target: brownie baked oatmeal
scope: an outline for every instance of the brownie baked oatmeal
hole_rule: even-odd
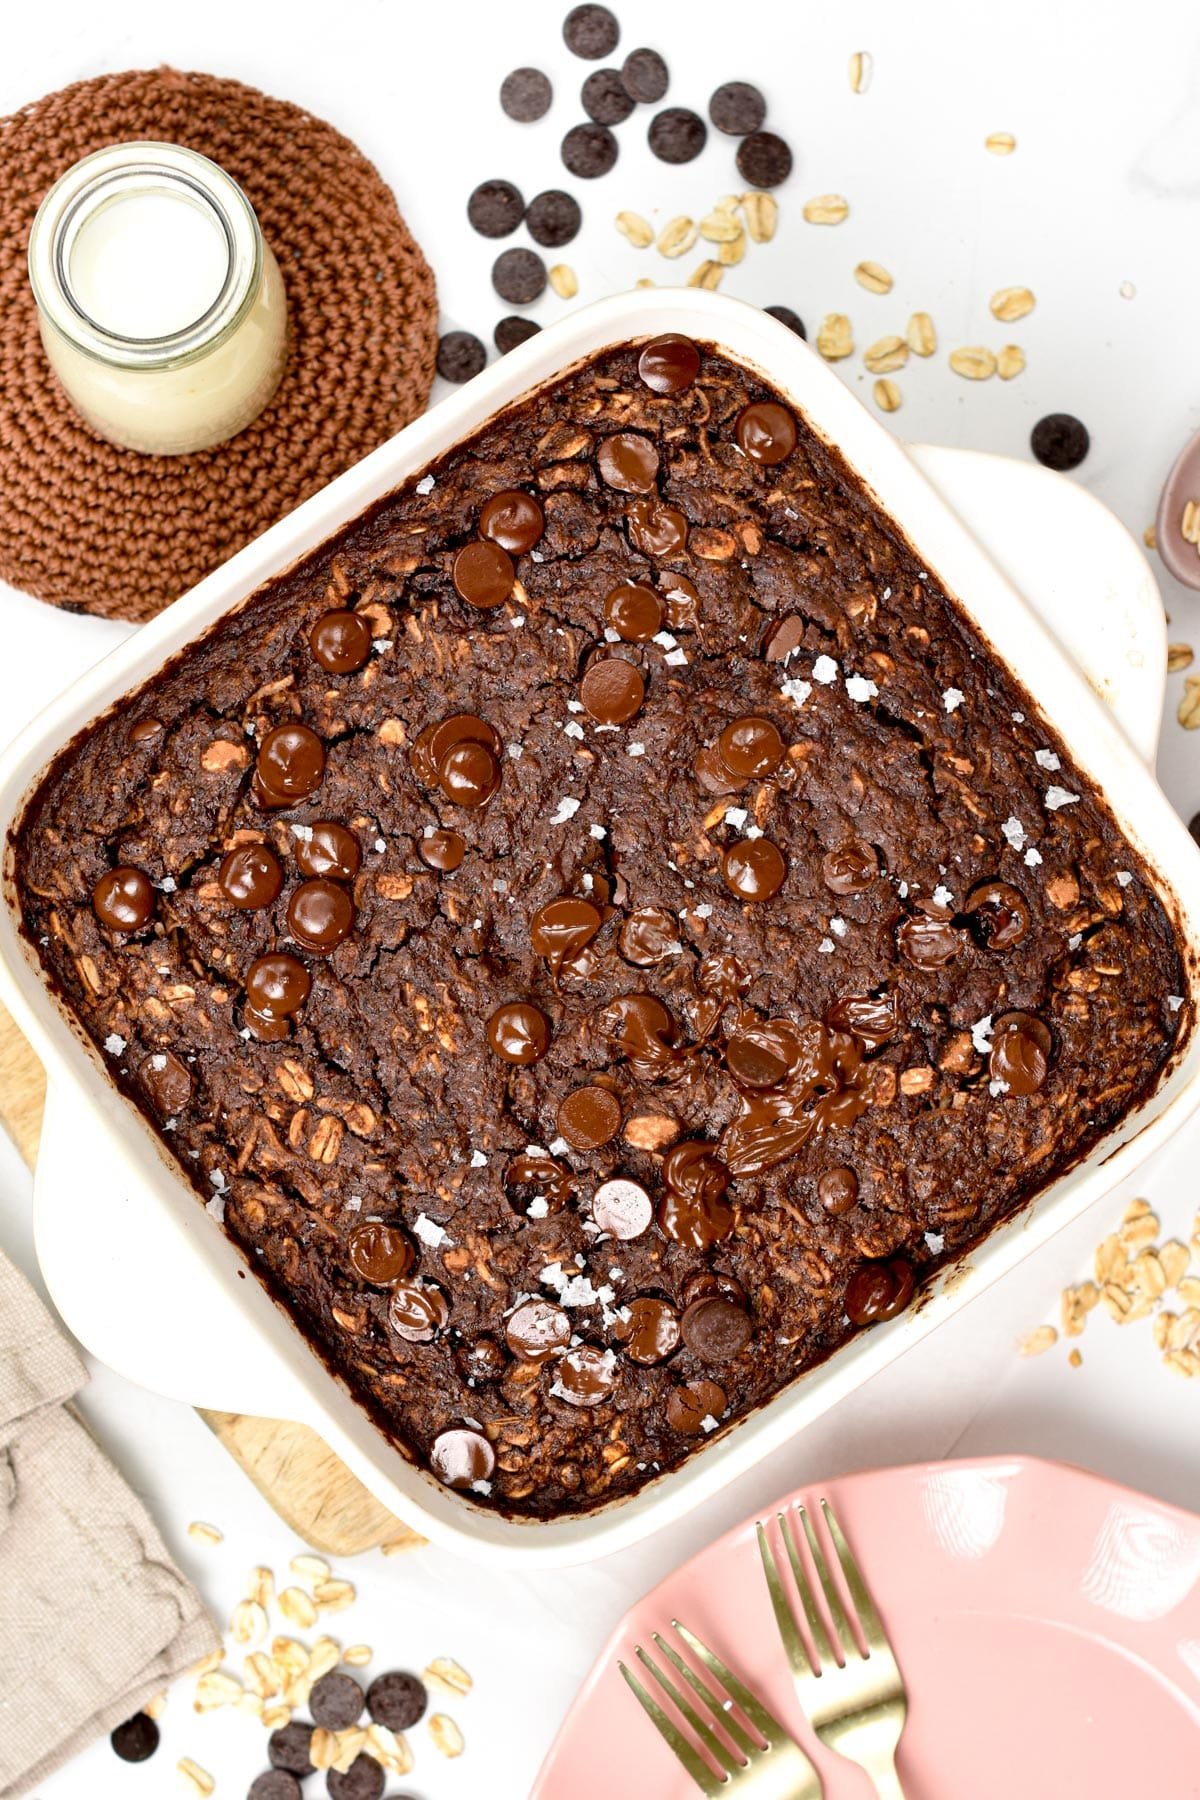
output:
[[[14,859],[25,928],[59,994],[267,1288],[390,1439],[442,1481],[511,1514],[550,1518],[631,1493],[875,1322],[901,1313],[928,1279],[1072,1164],[1155,1084],[1184,1018],[1180,948],[1145,867],[1065,748],[841,459],[762,380],[704,346],[674,336],[610,351],[508,411],[225,619],[56,758],[19,826]]]

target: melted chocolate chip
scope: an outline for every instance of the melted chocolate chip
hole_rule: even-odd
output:
[[[507,1357],[495,1339],[485,1335],[462,1345],[456,1353],[456,1365],[463,1379],[475,1384],[497,1381],[503,1376],[509,1365]]]
[[[370,659],[372,638],[369,624],[363,616],[350,610],[333,610],[317,619],[310,630],[308,640],[312,654],[321,667],[332,673],[347,674],[360,670]]]
[[[669,1301],[655,1296],[640,1295],[627,1303],[623,1310],[627,1314],[614,1329],[614,1334],[631,1361],[643,1366],[651,1366],[665,1361],[679,1346],[681,1334],[679,1316]]]
[[[687,1140],[671,1148],[664,1160],[662,1172],[666,1188],[659,1205],[658,1222],[665,1235],[674,1241],[696,1249],[705,1249],[729,1235],[734,1226],[734,1214],[725,1197],[729,1181],[729,1169],[710,1144],[701,1140]]]
[[[466,742],[485,745],[498,760],[500,752],[500,738],[494,727],[477,715],[457,712],[422,730],[413,744],[410,759],[415,775],[427,785],[437,785],[440,780],[440,767],[451,751]]]
[[[719,1294],[732,1301],[744,1310],[748,1304],[748,1297],[744,1288],[737,1278],[725,1271],[700,1268],[687,1277],[683,1286],[681,1298],[685,1309],[699,1299]]]
[[[685,390],[693,384],[700,371],[700,354],[697,346],[691,339],[678,334],[667,334],[649,341],[639,353],[638,372],[644,384],[656,394],[672,395]]]
[[[856,1202],[859,1194],[859,1180],[854,1170],[844,1165],[838,1165],[824,1172],[818,1180],[817,1189],[819,1201],[826,1212],[838,1217],[850,1210]]]
[[[154,916],[156,900],[153,884],[143,871],[123,864],[106,872],[96,883],[92,893],[93,908],[100,923],[115,932],[130,933],[145,928]]]
[[[435,829],[418,841],[418,851],[423,861],[430,867],[441,872],[453,872],[462,864],[466,850],[466,842],[458,832],[445,829]]]
[[[489,1440],[478,1430],[461,1427],[444,1430],[435,1439],[430,1449],[430,1467],[439,1480],[452,1489],[470,1489],[477,1483],[489,1481],[495,1469],[495,1453]]]
[[[822,863],[823,880],[831,891],[841,896],[854,894],[867,889],[878,876],[879,866],[877,854],[873,846],[860,839],[852,839],[825,853]]]
[[[625,1055],[636,1068],[661,1069],[677,1061],[673,1048],[677,1034],[675,1021],[667,1007],[653,995],[636,992],[616,997],[602,1008],[596,1016],[596,1022],[612,1053]]]
[[[218,883],[227,899],[238,909],[257,910],[270,905],[281,891],[283,878],[281,865],[272,850],[262,844],[249,844],[232,850],[222,861],[218,876]]]
[[[587,668],[580,684],[580,697],[590,717],[600,724],[622,724],[634,717],[643,704],[645,696],[645,682],[640,670],[633,664],[616,655],[597,657]]]
[[[915,1282],[912,1267],[905,1258],[897,1256],[883,1261],[866,1263],[852,1275],[847,1285],[844,1302],[847,1315],[852,1325],[863,1326],[896,1317],[908,1304],[913,1294]]]
[[[156,742],[162,735],[165,728],[161,720],[153,717],[146,717],[134,724],[129,733],[129,738],[132,743],[142,747]]]
[[[572,1090],[562,1099],[557,1110],[556,1121],[559,1134],[575,1149],[585,1151],[601,1148],[617,1136],[622,1123],[622,1108],[618,1097],[607,1088],[592,1084]]]
[[[192,1077],[186,1065],[171,1051],[151,1053],[142,1063],[138,1072],[142,1084],[157,1114],[162,1119],[178,1116],[188,1106],[192,1090]]]
[[[682,1435],[696,1437],[707,1434],[707,1421],[719,1421],[728,1404],[725,1393],[716,1382],[701,1378],[672,1389],[668,1397],[666,1408],[667,1421],[671,1428]]]
[[[537,498],[519,489],[508,489],[493,495],[482,507],[479,518],[479,530],[482,537],[498,545],[505,551],[514,555],[531,551],[541,537],[545,528],[545,513]]]
[[[602,440],[596,456],[598,470],[605,483],[618,491],[630,493],[645,493],[653,489],[659,469],[659,454],[656,441],[645,434],[633,431],[613,433]]]
[[[1010,884],[1000,881],[991,881],[976,885],[967,896],[966,910],[972,917],[976,934],[985,947],[995,952],[1004,952],[1018,945],[1028,935],[1032,922],[1031,912],[1023,894]]]
[[[962,939],[950,919],[926,914],[916,914],[904,920],[897,930],[896,939],[899,949],[909,962],[918,968],[927,971],[941,968],[954,959],[962,947]]]
[[[796,447],[797,431],[794,417],[787,409],[775,402],[767,401],[748,404],[738,416],[735,427],[736,440],[744,455],[762,465],[773,466],[785,460]]]
[[[644,499],[633,502],[627,513],[629,539],[633,548],[646,557],[657,560],[680,555],[686,547],[688,538],[688,521],[679,509],[661,504],[658,500]]]
[[[753,1334],[753,1327],[745,1310],[726,1296],[701,1297],[686,1308],[681,1321],[681,1333],[684,1344],[701,1361],[717,1365],[735,1359],[749,1342]]]
[[[793,1025],[787,1020],[760,1021],[751,1015],[741,1019],[725,1045],[725,1063],[730,1074],[740,1086],[752,1089],[768,1089],[780,1085],[800,1063],[802,1048]]]
[[[605,622],[623,641],[640,643],[652,640],[662,627],[664,611],[660,598],[652,589],[640,584],[621,584],[608,594],[605,601]]]
[[[506,1166],[504,1179],[511,1203],[521,1208],[537,1198],[546,1198],[556,1212],[568,1200],[574,1188],[574,1176],[569,1168],[542,1151],[530,1151],[516,1156]]]
[[[697,755],[694,764],[694,772],[698,783],[705,792],[714,795],[725,795],[737,793],[743,784],[727,770],[720,756],[717,745],[705,746]]]
[[[478,809],[488,801],[500,785],[501,770],[498,758],[486,744],[464,739],[452,747],[441,759],[438,772],[440,786],[449,801],[470,810]]]
[[[786,880],[788,866],[780,849],[768,838],[742,840],[726,849],[722,861],[722,874],[727,887],[744,902],[756,903],[768,900],[778,893]]]
[[[545,1055],[550,1045],[550,1024],[544,1013],[530,1002],[519,1001],[502,1005],[493,1012],[487,1022],[487,1042],[494,1053],[503,1060],[520,1065],[530,1065]]]
[[[263,1019],[270,1021],[283,1021],[295,1015],[307,1000],[311,987],[311,979],[307,970],[297,958],[285,952],[274,952],[254,961],[247,972],[245,989],[247,1006]]]
[[[446,1296],[436,1284],[418,1278],[404,1277],[393,1286],[387,1316],[389,1326],[396,1335],[407,1342],[422,1343],[431,1341],[448,1322],[450,1309]]]
[[[290,933],[300,945],[314,954],[327,955],[348,937],[353,928],[356,912],[353,900],[345,887],[328,879],[312,879],[301,883],[292,893],[287,908],[287,922]]]
[[[681,951],[677,921],[658,908],[640,908],[630,914],[622,925],[619,938],[619,948],[623,959],[637,967],[650,967]]]
[[[260,745],[256,765],[256,773],[269,804],[288,805],[311,794],[322,782],[325,766],[325,748],[317,734],[302,724],[290,723],[274,727],[265,734]]]
[[[361,845],[353,832],[335,821],[316,821],[308,829],[308,834],[297,841],[295,851],[296,865],[305,876],[349,882],[358,874],[361,864]]]
[[[632,1241],[642,1236],[649,1229],[653,1216],[653,1207],[649,1194],[641,1183],[631,1178],[618,1176],[602,1182],[597,1188],[592,1198],[592,1218],[600,1229],[619,1241]]]
[[[1050,1030],[1037,1015],[1019,1011],[1012,1011],[1002,1015],[995,1021],[989,1058],[989,1073],[992,1081],[1003,1081],[1008,1093],[1017,1097],[1029,1097],[1043,1086],[1049,1071],[1053,1042]]]
[[[612,1351],[585,1344],[569,1351],[559,1362],[553,1391],[557,1397],[574,1406],[593,1406],[601,1404],[611,1395],[617,1380],[616,1358]]]
[[[400,1228],[379,1221],[367,1221],[355,1227],[347,1242],[347,1255],[352,1269],[361,1279],[373,1285],[389,1286],[409,1273],[416,1261],[416,1252],[411,1240]]]
[[[519,1305],[506,1321],[505,1336],[509,1349],[522,1361],[536,1363],[547,1361],[557,1356],[568,1347],[572,1333],[570,1319],[562,1307],[542,1298],[532,1298]]]
[[[764,777],[775,771],[783,760],[786,750],[782,735],[771,720],[750,714],[733,721],[723,729],[716,745],[722,765],[738,781]]]
[[[547,903],[532,917],[530,929],[530,941],[535,952],[546,959],[555,975],[589,943],[601,928],[603,917],[599,909],[589,901],[568,897],[561,897]]]
[[[515,579],[515,570],[509,555],[499,544],[477,539],[464,545],[455,555],[452,567],[453,585],[462,599],[475,608],[485,610],[502,605],[510,597]]]
[[[551,106],[553,95],[552,84],[542,71],[531,67],[522,67],[511,72],[503,81],[500,91],[500,103],[505,114],[516,122],[533,122],[543,117]]]

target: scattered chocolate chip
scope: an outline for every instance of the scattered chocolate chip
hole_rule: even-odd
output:
[[[93,908],[100,923],[114,931],[128,933],[143,929],[154,916],[156,900],[154,886],[141,869],[123,865],[106,872],[95,884],[92,895]]]
[[[725,769],[739,781],[765,777],[775,771],[783,760],[786,750],[782,736],[772,721],[755,715],[748,715],[733,721],[722,730],[717,743],[718,754]]]
[[[635,431],[624,431],[605,436],[598,449],[596,459],[599,473],[607,485],[622,492],[645,493],[654,487],[659,468],[659,453],[656,441],[646,434]]]
[[[1049,1028],[1038,1016],[1024,1012],[1012,1011],[1002,1015],[994,1022],[989,1061],[989,1075],[993,1081],[1003,1081],[1008,1093],[1017,1097],[1027,1097],[1037,1092],[1044,1084],[1049,1068],[1053,1041]]]
[[[480,235],[494,239],[509,236],[519,227],[525,214],[524,198],[519,189],[511,182],[501,179],[492,179],[479,184],[472,193],[467,204],[467,214],[470,224]]]
[[[665,334],[650,341],[641,350],[638,361],[639,378],[654,392],[663,395],[674,394],[685,390],[693,384],[700,370],[700,356],[698,348],[692,340],[679,334]]]
[[[431,1341],[448,1322],[450,1310],[445,1294],[435,1283],[415,1278],[404,1278],[394,1285],[388,1307],[388,1325],[405,1342],[423,1343]]]
[[[1085,426],[1074,416],[1062,412],[1043,417],[1033,428],[1030,440],[1033,453],[1038,461],[1050,469],[1062,472],[1071,470],[1080,465],[1087,455],[1090,447],[1090,436]]]
[[[407,1672],[391,1671],[380,1675],[372,1683],[367,1692],[366,1701],[368,1711],[373,1721],[395,1732],[405,1731],[417,1724],[425,1712],[428,1702],[427,1692],[419,1677]]]
[[[459,1490],[474,1488],[478,1483],[490,1481],[495,1469],[495,1452],[487,1437],[476,1429],[461,1427],[444,1430],[435,1439],[430,1450],[430,1466],[437,1477],[448,1487]]]
[[[423,861],[430,867],[441,872],[451,873],[460,866],[465,856],[466,844],[462,836],[455,831],[437,828],[419,840],[418,851]]]
[[[503,1004],[489,1016],[486,1030],[487,1042],[494,1053],[503,1060],[518,1065],[528,1065],[542,1059],[550,1045],[550,1024],[544,1013],[532,1003],[520,1001]]]
[[[702,119],[693,111],[683,108],[668,108],[656,115],[649,126],[648,135],[649,146],[654,155],[668,164],[683,164],[695,159],[704,148],[707,138],[707,129]]]
[[[544,247],[560,248],[573,240],[581,227],[582,213],[578,203],[573,196],[562,190],[551,189],[539,193],[530,203],[526,216],[526,226],[534,240]]]
[[[654,50],[642,47],[630,52],[622,65],[621,78],[627,93],[637,103],[654,103],[663,97],[667,91],[669,79],[668,68],[662,56]]]
[[[282,1769],[272,1769],[260,1774],[252,1783],[247,1794],[247,1800],[301,1800],[302,1789],[296,1776]]]
[[[619,43],[620,29],[617,19],[608,8],[597,4],[580,4],[568,13],[563,25],[563,38],[569,50],[582,59],[598,60],[612,53]]]
[[[505,1337],[509,1348],[519,1360],[532,1363],[541,1363],[556,1357],[569,1346],[572,1330],[570,1319],[562,1307],[546,1299],[535,1297],[522,1302],[508,1318],[505,1329]]]
[[[662,628],[664,609],[659,596],[651,589],[641,584],[626,583],[612,590],[606,597],[604,610],[606,624],[626,643],[650,642]]]
[[[644,1367],[664,1362],[680,1345],[680,1320],[675,1308],[667,1300],[654,1296],[640,1295],[625,1304],[622,1310],[625,1314],[614,1328],[614,1335],[632,1361]]]
[[[485,367],[487,356],[485,347],[479,338],[470,332],[460,330],[446,333],[439,339],[436,360],[437,373],[445,379],[457,384],[470,380]]]
[[[330,1767],[326,1776],[327,1791],[331,1800],[381,1800],[386,1782],[385,1772],[381,1764],[362,1752],[355,1759],[344,1773]]]
[[[401,1228],[378,1221],[365,1221],[354,1228],[347,1242],[347,1255],[352,1268],[361,1279],[373,1285],[389,1286],[409,1273],[416,1260],[416,1251],[411,1241]]]
[[[356,914],[354,902],[345,885],[323,878],[303,881],[292,893],[287,908],[287,922],[290,933],[302,947],[317,955],[328,955],[351,934]]]
[[[1200,846],[1200,813],[1194,814],[1189,822],[1188,827],[1189,832],[1195,842]]]
[[[739,172],[752,187],[770,189],[782,184],[791,172],[793,164],[792,152],[786,142],[775,134],[767,131],[757,131],[742,139],[737,151],[736,164]]]
[[[558,1363],[553,1391],[557,1397],[574,1406],[593,1406],[601,1404],[610,1396],[617,1382],[616,1356],[612,1351],[585,1344],[567,1352]]]
[[[616,1095],[606,1087],[591,1084],[574,1089],[563,1097],[557,1109],[556,1122],[559,1133],[575,1149],[585,1151],[601,1148],[618,1135],[622,1120],[622,1106]]]
[[[635,102],[625,89],[620,71],[611,68],[593,71],[584,81],[581,91],[581,100],[588,117],[598,124],[609,126],[623,122],[634,110]]]
[[[533,122],[543,117],[551,106],[553,95],[552,84],[543,72],[531,67],[522,67],[511,72],[503,81],[500,91],[500,103],[505,114],[516,122]]]
[[[515,577],[515,570],[508,553],[497,544],[481,539],[469,542],[456,553],[452,567],[453,584],[460,597],[470,605],[485,610],[501,605],[511,593]]]
[[[741,900],[755,903],[768,900],[778,893],[786,880],[787,864],[781,851],[770,839],[761,838],[742,840],[730,846],[722,857],[722,874],[727,887]]]
[[[758,88],[744,81],[731,81],[717,88],[710,98],[708,110],[710,120],[717,129],[729,135],[743,137],[750,133],[758,131],[766,117],[766,101]]]
[[[545,513],[538,498],[520,489],[506,489],[492,496],[480,509],[479,528],[481,536],[497,544],[510,555],[525,554],[532,550],[545,530]]]
[[[505,354],[538,333],[542,327],[534,320],[515,315],[509,315],[498,321],[493,332],[493,340],[499,353]]]
[[[636,715],[643,703],[645,695],[645,683],[640,671],[631,663],[616,655],[598,657],[588,667],[580,684],[580,697],[589,716],[598,723],[608,725],[625,723]]]
[[[361,846],[354,832],[335,821],[316,821],[306,829],[308,834],[297,840],[295,851],[296,864],[302,874],[312,877],[326,877],[341,881],[352,881],[359,871],[361,864]]]
[[[725,1271],[700,1268],[687,1277],[683,1286],[681,1297],[685,1308],[699,1299],[713,1295],[723,1295],[744,1309],[748,1304],[748,1297],[744,1288],[737,1278]]]
[[[607,126],[591,123],[576,126],[567,132],[562,141],[561,154],[563,162],[570,173],[581,179],[594,179],[606,175],[614,166],[618,158],[619,148],[616,138]]]
[[[824,1172],[819,1178],[817,1186],[818,1199],[826,1212],[835,1216],[839,1216],[850,1210],[856,1202],[859,1194],[859,1180],[854,1170],[844,1165],[838,1165]]]
[[[324,1675],[314,1684],[310,1692],[309,1709],[315,1724],[331,1731],[347,1730],[356,1724],[360,1717],[364,1706],[364,1691],[354,1678],[336,1669]]]
[[[738,445],[746,456],[759,464],[773,466],[783,461],[795,449],[797,438],[795,418],[787,409],[773,401],[751,403],[742,410],[736,421],[735,434]]]
[[[699,1298],[688,1306],[683,1315],[680,1328],[683,1341],[688,1350],[703,1362],[717,1364],[734,1360],[748,1344],[753,1334],[753,1327],[746,1311],[724,1295]]]
[[[310,1720],[295,1720],[273,1732],[268,1741],[268,1758],[273,1768],[283,1770],[303,1779],[314,1772],[315,1766],[311,1760],[310,1753],[313,1725]]]
[[[601,1230],[619,1241],[631,1241],[643,1235],[653,1220],[653,1207],[649,1194],[642,1184],[628,1177],[613,1177],[599,1184],[592,1198],[592,1218]]]
[[[785,305],[768,305],[764,310],[792,331],[802,339],[807,340],[807,332],[803,320],[795,311]]]
[[[110,1743],[117,1756],[125,1762],[136,1763],[148,1760],[159,1747],[160,1733],[156,1722],[146,1713],[138,1712],[115,1728],[110,1735]]]
[[[498,294],[511,304],[530,304],[537,300],[545,290],[547,279],[545,264],[537,253],[522,246],[502,252],[493,264],[492,281]]]
[[[341,609],[328,612],[316,620],[308,634],[309,645],[315,659],[327,672],[343,674],[356,672],[365,666],[370,657],[372,640],[369,623],[362,615],[350,610]]]
[[[844,1303],[847,1315],[852,1325],[863,1326],[896,1317],[907,1305],[913,1294],[915,1282],[912,1267],[905,1258],[897,1256],[883,1261],[866,1263],[851,1276],[846,1289]]]
[[[667,1421],[671,1428],[682,1435],[698,1437],[706,1434],[706,1421],[718,1422],[727,1407],[727,1397],[716,1382],[701,1378],[672,1389],[668,1397],[666,1408]]]

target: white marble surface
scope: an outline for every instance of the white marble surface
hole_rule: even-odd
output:
[[[781,232],[726,278],[729,292],[794,306],[814,327],[826,310],[849,311],[861,347],[924,307],[936,320],[943,352],[899,376],[905,403],[893,422],[910,437],[1024,454],[1030,424],[1050,409],[1078,412],[1094,435],[1080,478],[1140,534],[1175,450],[1200,423],[1200,372],[1194,354],[1200,258],[1200,14],[1180,0],[1152,0],[1133,11],[1113,0],[1013,0],[1000,11],[936,0],[914,10],[884,2],[813,9],[749,0],[738,6],[623,4],[624,49],[642,42],[663,49],[673,70],[669,102],[702,106],[714,85],[735,75],[760,81],[799,165],[781,198]],[[1028,1450],[1078,1461],[1185,1504],[1200,1504],[1200,1392],[1161,1371],[1145,1325],[1120,1332],[1101,1317],[1088,1328],[1079,1371],[1058,1354],[1029,1364],[1013,1356],[1014,1335],[1047,1315],[1123,1202],[1116,1195],[831,1418],[700,1512],[679,1532],[585,1571],[517,1578],[473,1569],[433,1550],[389,1562],[373,1554],[349,1569],[362,1598],[338,1629],[378,1646],[381,1667],[453,1654],[476,1675],[476,1693],[454,1710],[468,1738],[468,1755],[445,1764],[417,1732],[418,1769],[400,1786],[429,1800],[524,1796],[555,1723],[610,1625],[663,1568],[800,1477],[951,1452]],[[0,68],[0,114],[80,76],[163,61],[240,77],[306,104],[354,136],[380,166],[437,269],[446,323],[484,335],[504,310],[488,288],[494,246],[470,234],[461,209],[476,180],[508,174],[529,194],[561,181],[554,146],[580,112],[573,95],[587,68],[567,55],[557,34],[564,5],[417,7],[366,0],[251,7],[215,0],[204,9],[63,1],[9,16]],[[296,1546],[192,1413],[98,1370],[83,1403],[92,1426],[156,1513],[172,1547],[220,1613],[229,1609],[251,1564],[283,1565]],[[579,272],[582,300],[679,267],[631,250],[610,226],[621,207],[658,219],[704,208],[735,185],[731,144],[714,136],[696,164],[667,170],[644,151],[644,113],[621,127],[618,169],[597,184],[578,183],[586,228],[562,256]],[[239,1796],[262,1763],[262,1733],[245,1719],[195,1716],[182,1689],[167,1708],[164,1751],[141,1770],[118,1771],[103,1744],[40,1789],[42,1800],[183,1793],[172,1764],[188,1753],[219,1776],[218,1795]],[[7,656],[0,665],[0,731],[11,732],[117,638],[121,628],[53,612],[6,590]],[[1150,1164],[1139,1183],[1173,1231],[1186,1236],[1195,1206],[1196,1125]],[[502,118],[494,92],[507,69],[528,61],[551,72],[559,95],[547,121],[522,129]],[[1200,807],[1200,742],[1174,724],[1175,676],[1159,764],[1165,786],[1185,815]],[[1015,383],[966,384],[944,365],[952,344],[1023,344],[1029,367]],[[0,1145],[0,1246],[29,1260],[29,1183],[14,1154]],[[985,305],[997,286],[1030,285],[1039,305],[1019,326],[999,327]],[[802,200],[827,190],[848,195],[852,218],[834,230],[804,225]],[[1174,638],[1200,640],[1200,603],[1163,577]],[[859,258],[880,260],[897,278],[890,298],[866,295],[850,276]],[[855,48],[873,53],[874,82],[865,96],[850,93],[845,63]],[[191,1518],[209,1518],[227,1533],[221,1548],[202,1551],[184,1535]],[[1007,160],[984,154],[983,137],[1011,129],[1020,146]],[[871,386],[858,358],[840,368],[864,392]],[[550,295],[533,312],[547,321],[565,305]]]

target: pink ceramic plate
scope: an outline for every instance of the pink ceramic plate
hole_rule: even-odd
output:
[[[833,1503],[876,1599],[907,1682],[910,1712],[897,1766],[911,1800],[1114,1800],[1153,1795],[1155,1800],[1195,1800],[1200,1794],[1200,1518],[1075,1469],[1020,1457],[944,1463],[861,1474],[795,1493],[778,1504],[825,1495]],[[811,1754],[825,1781],[825,1800],[867,1800],[873,1791],[863,1774],[816,1743],[797,1705],[765,1587],[751,1518],[669,1576],[626,1616],[605,1648],[570,1712],[535,1785],[533,1800],[690,1800],[699,1792],[658,1738],[618,1673],[616,1662],[678,1615],[741,1674]]]

